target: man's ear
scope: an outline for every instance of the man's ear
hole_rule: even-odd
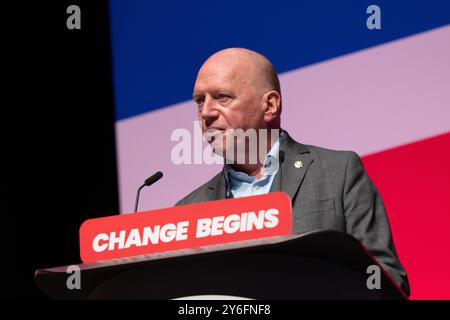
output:
[[[264,105],[264,119],[266,123],[271,123],[276,120],[280,118],[281,110],[281,98],[280,94],[276,91],[270,91],[266,93],[265,93],[263,97]]]

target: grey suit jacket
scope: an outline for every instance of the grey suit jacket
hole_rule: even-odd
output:
[[[349,233],[362,242],[398,285],[409,295],[409,285],[406,273],[398,258],[393,242],[389,224],[384,205],[378,191],[366,173],[359,157],[355,152],[331,150],[309,145],[304,145],[296,142],[288,134],[279,148],[285,152],[285,158],[282,164],[282,170],[278,172],[273,183],[278,187],[281,171],[281,189],[289,195],[292,200],[293,232],[300,234],[315,230],[326,229],[333,229]],[[175,205],[181,205],[221,199],[226,198],[226,180],[222,171],[205,184],[195,190]],[[298,160],[304,162],[302,167],[296,168],[293,163]]]

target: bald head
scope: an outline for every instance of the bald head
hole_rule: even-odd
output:
[[[198,114],[203,133],[219,130],[220,135],[213,139],[219,142],[220,146],[215,145],[214,149],[225,150],[227,160],[231,152],[230,160],[235,161],[233,144],[234,138],[232,132],[242,131],[251,133],[256,132],[261,133],[256,135],[257,145],[256,149],[251,151],[249,146],[245,144],[246,138],[237,139],[237,145],[244,146],[246,155],[255,154],[260,154],[258,150],[261,141],[270,140],[269,144],[262,144],[260,150],[267,151],[264,146],[271,145],[271,133],[273,128],[277,133],[280,128],[281,100],[280,84],[275,70],[271,62],[265,57],[257,52],[241,48],[230,48],[218,52],[209,57],[200,68],[195,83],[193,96],[198,108]],[[261,162],[255,167],[258,171],[261,167]],[[246,170],[252,170],[249,165]]]
[[[258,53],[244,48],[231,48],[217,52],[206,60],[199,70],[195,84],[193,96],[197,104],[203,132],[210,128],[233,129],[241,129],[246,130],[250,128],[256,129],[279,128],[280,124],[281,102],[280,84],[275,70],[269,59]]]
[[[228,48],[217,52],[207,59],[199,71],[199,76],[203,72],[210,72],[212,68],[222,72],[227,72],[235,79],[241,80],[243,85],[253,85],[255,90],[272,90],[276,91],[281,95],[280,83],[275,69],[272,63],[263,55],[255,51],[243,48]]]

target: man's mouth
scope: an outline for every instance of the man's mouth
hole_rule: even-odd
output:
[[[204,134],[208,134],[213,135],[216,133],[218,133],[223,134],[226,130],[225,128],[215,127],[210,127],[205,130]]]

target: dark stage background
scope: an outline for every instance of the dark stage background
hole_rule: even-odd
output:
[[[10,81],[17,85],[9,109],[13,115],[8,115],[6,139],[10,147],[7,171],[8,180],[5,184],[7,197],[6,216],[13,219],[16,228],[11,228],[9,224],[4,224],[4,233],[14,244],[12,256],[14,265],[4,253],[2,265],[7,269],[8,290],[1,290],[5,298],[46,299],[35,286],[33,277],[35,269],[77,263],[81,261],[78,255],[78,228],[85,219],[118,213],[117,179],[115,158],[114,121],[107,1],[42,1],[17,4],[13,11],[14,17],[8,29],[15,33],[12,42],[15,56],[12,64],[14,77]],[[81,30],[68,30],[66,26],[67,7],[74,3],[81,7]]]

